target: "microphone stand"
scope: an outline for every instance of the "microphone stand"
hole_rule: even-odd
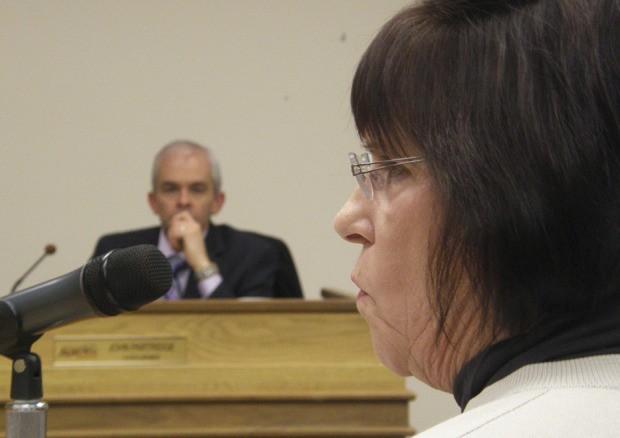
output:
[[[40,399],[43,393],[42,386],[42,370],[40,358],[36,353],[30,352],[30,346],[41,336],[36,336],[25,339],[27,346],[18,349],[6,357],[13,358],[11,388],[11,401],[7,402],[5,406],[6,430],[6,438],[46,438],[46,424],[48,404]]]
[[[46,438],[47,403],[40,400],[43,394],[42,385],[42,368],[40,359],[38,355],[30,351],[33,343],[42,335],[23,335],[18,337],[17,344],[1,354],[12,360],[11,391],[11,400],[5,404],[6,438]],[[13,294],[21,283],[41,262],[47,255],[53,254],[56,250],[55,246],[50,244],[46,246],[44,254],[16,281],[11,290],[9,295]],[[16,327],[17,321],[10,317],[2,323],[13,329],[8,333],[19,333]],[[4,318],[4,308],[1,312]]]

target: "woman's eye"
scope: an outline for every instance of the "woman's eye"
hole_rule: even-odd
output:
[[[370,179],[371,183],[374,188],[378,190],[382,189],[385,183],[385,180],[386,176],[383,171],[385,170],[383,169],[379,169],[381,170],[376,170],[371,172],[367,174]]]
[[[409,173],[406,167],[404,166],[392,166],[394,167],[386,168],[385,171],[385,177],[388,182],[394,179],[397,179],[408,175]]]

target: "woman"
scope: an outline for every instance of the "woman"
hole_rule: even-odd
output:
[[[335,228],[344,239],[363,247],[351,279],[360,289],[356,305],[370,327],[373,345],[381,361],[396,373],[417,378],[438,389],[453,392],[464,413],[422,434],[426,436],[618,436],[620,429],[620,2],[616,0],[522,0],[518,1],[430,0],[417,2],[391,19],[374,39],[359,64],[352,86],[352,111],[367,154],[349,154],[352,170],[360,185],[336,217]]]

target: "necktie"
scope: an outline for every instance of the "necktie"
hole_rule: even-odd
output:
[[[171,289],[167,292],[166,297],[167,300],[178,300],[182,298],[183,292],[182,287],[179,280],[180,273],[189,268],[187,264],[178,254],[174,254],[168,258],[172,268],[173,278],[172,285]]]

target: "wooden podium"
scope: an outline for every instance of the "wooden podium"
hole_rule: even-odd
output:
[[[408,424],[408,403],[414,396],[405,389],[405,381],[384,368],[374,356],[367,326],[356,310],[353,302],[346,300],[309,301],[297,300],[274,300],[270,301],[189,301],[152,303],[138,311],[109,318],[94,318],[51,330],[35,343],[33,349],[41,358],[44,393],[42,400],[48,402],[47,437],[147,438],[160,437],[402,437],[414,433]],[[3,356],[0,360],[0,401],[3,407],[10,397],[11,361]],[[5,421],[3,413],[0,417],[0,435],[4,437]]]

